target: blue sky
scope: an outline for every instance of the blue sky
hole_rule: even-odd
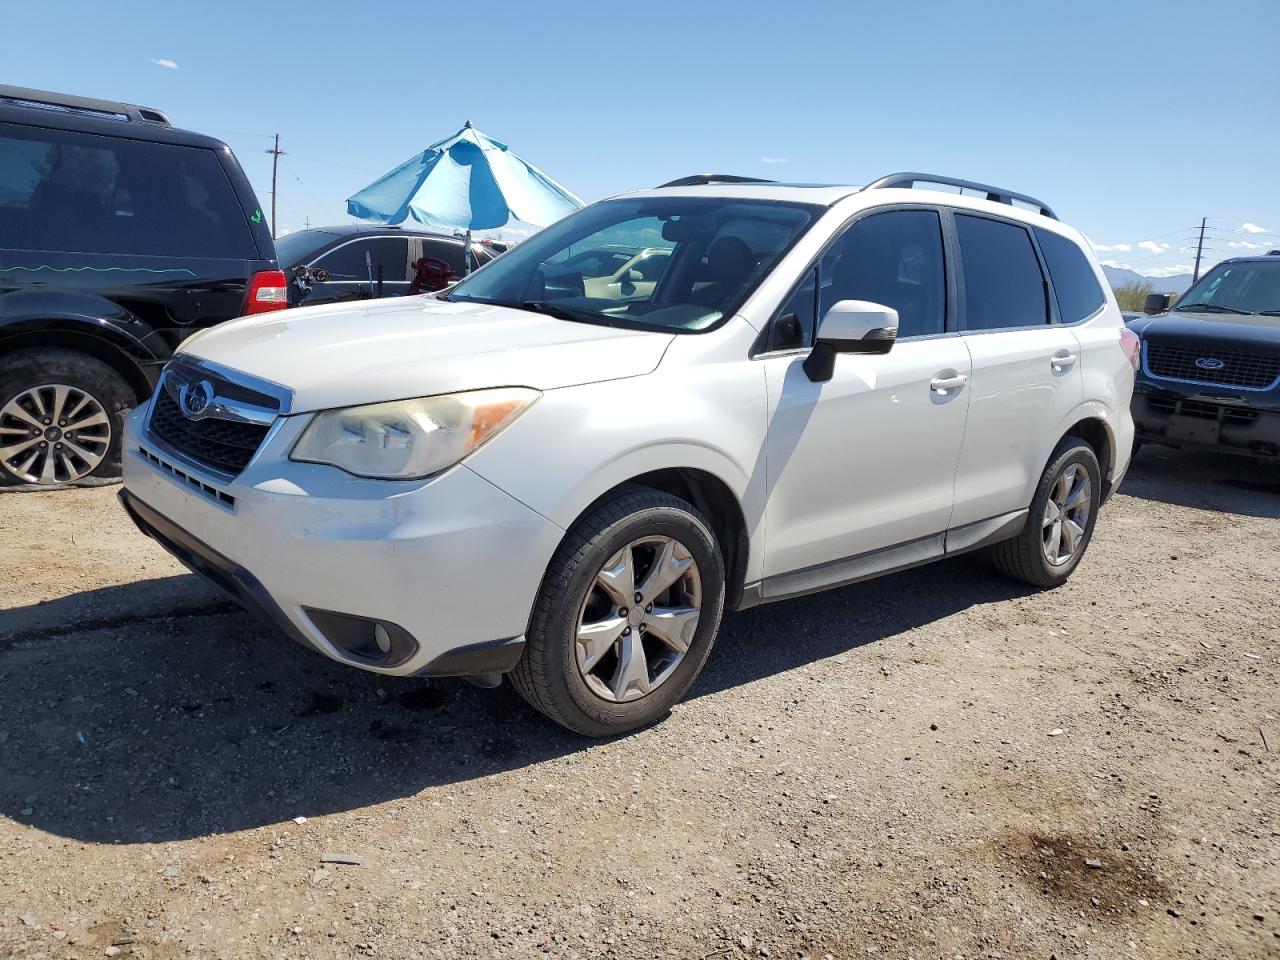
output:
[[[269,204],[271,133],[282,134],[281,229],[345,221],[345,197],[470,119],[588,200],[706,169],[798,181],[859,183],[896,170],[924,170],[986,181],[1040,196],[1103,247],[1101,258],[1157,275],[1187,266],[1190,229],[1209,216],[1210,260],[1280,246],[1280,125],[1275,107],[1280,47],[1280,0],[1242,0],[1217,6],[1179,0],[1038,2],[755,2],[535,3],[224,2],[125,0],[121,3],[5,0],[4,82],[154,105],[182,126],[221,137],[233,146],[265,206]]]

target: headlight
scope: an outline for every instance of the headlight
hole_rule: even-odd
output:
[[[293,448],[290,460],[332,465],[356,476],[385,479],[420,479],[442,471],[460,461],[516,419],[540,394],[534,389],[513,387],[485,390],[382,403],[321,412],[310,423]]]

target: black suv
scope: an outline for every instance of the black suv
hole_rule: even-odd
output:
[[[381,296],[402,296],[408,294],[415,274],[413,264],[424,257],[441,261],[458,280],[464,275],[465,243],[462,238],[431,232],[384,225],[355,224],[312,228],[288,234],[276,241],[280,264],[293,281],[289,301],[294,305],[311,305],[379,296],[378,281],[381,277]],[[486,264],[505,249],[505,245],[478,241],[472,244],[472,269]]]
[[[162,112],[137,106],[0,85],[0,486],[87,484],[119,476],[121,428],[125,412],[150,395],[165,360],[192,330],[245,314],[287,307],[287,291],[269,230],[251,187],[228,146],[214,139],[174,128]]]
[[[1129,325],[1141,338],[1141,370],[1136,383],[1132,407],[1137,443],[1208,445],[1223,451],[1280,460],[1280,250],[1268,256],[1230,259],[1213,268],[1166,312],[1131,321]]]

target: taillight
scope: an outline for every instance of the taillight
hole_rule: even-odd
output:
[[[1138,371],[1140,367],[1140,355],[1141,341],[1138,335],[1126,327],[1121,330],[1120,339],[1121,345],[1134,371]]]
[[[249,315],[288,308],[288,295],[287,280],[283,271],[277,270],[258,271],[252,276],[249,287],[245,314]]]

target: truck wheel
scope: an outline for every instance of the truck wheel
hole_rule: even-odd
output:
[[[120,477],[121,439],[124,414],[138,401],[132,389],[114,369],[96,358],[70,349],[41,347],[23,349],[0,355],[0,486],[34,485],[48,487],[86,484]]]
[[[602,502],[570,531],[549,566],[533,611],[523,654],[511,676],[514,687],[533,706],[569,730],[599,738],[626,732],[662,719],[693,683],[710,653],[723,611],[725,580],[720,549],[709,525],[689,502],[659,491],[632,487]]]
[[[1033,496],[1026,525],[1018,536],[993,546],[989,553],[995,566],[1005,575],[1038,587],[1055,587],[1064,583],[1079,563],[1091,539],[1102,490],[1100,467],[1095,453],[1088,443],[1077,437],[1068,436],[1063,439],[1054,451]]]

